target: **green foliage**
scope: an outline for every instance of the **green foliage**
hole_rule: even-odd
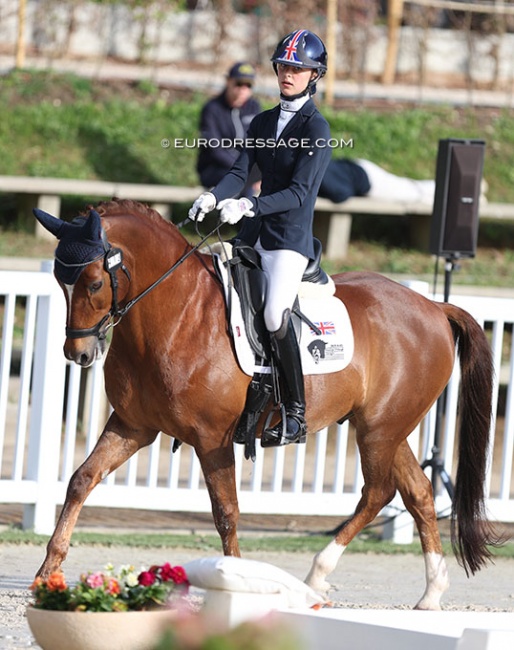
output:
[[[146,548],[172,548],[194,549],[209,553],[217,553],[221,551],[221,545],[219,537],[213,534],[186,534],[136,532],[115,534],[84,532],[78,530],[73,533],[72,546],[84,545],[108,547],[119,546]],[[317,552],[325,546],[332,537],[328,535],[318,534],[307,534],[301,535],[279,534],[275,536],[248,536],[240,534],[240,546],[243,553],[260,552]],[[421,547],[418,541],[408,544],[398,544],[381,540],[379,534],[371,533],[368,529],[355,538],[345,552],[398,554],[407,553],[421,554]],[[13,528],[0,531],[0,544],[30,544],[42,546],[48,544],[48,537]],[[514,557],[514,543],[508,542],[501,547],[490,549],[494,556]],[[449,542],[444,542],[445,553],[452,554],[451,546]]]
[[[123,182],[192,186],[199,184],[195,168],[197,151],[192,144],[197,136],[200,112],[206,96],[196,92],[160,87],[150,80],[130,82],[92,80],[69,74],[27,70],[12,72],[2,78],[0,134],[0,174],[104,180]],[[333,150],[333,157],[368,158],[396,174],[418,178],[434,178],[438,139],[449,137],[481,138],[487,142],[484,175],[489,184],[488,201],[514,202],[514,115],[505,110],[423,105],[418,107],[387,106],[381,110],[349,105],[341,111],[320,106],[330,123],[332,136],[344,145]],[[413,272],[414,251],[404,254],[408,244],[408,224],[400,219],[361,216],[352,225],[352,242],[377,243],[388,246],[380,266],[370,259],[349,259],[333,272],[349,268],[367,268],[386,273]],[[510,224],[481,223],[479,246],[507,250],[514,245],[514,230]],[[15,254],[16,243],[3,244],[9,252],[2,252],[2,241],[8,231],[20,228],[21,223],[14,197],[0,196],[0,254]],[[495,266],[484,267],[478,278],[482,284],[498,284],[496,278],[506,282],[512,273],[512,260],[500,260],[503,270],[498,274]],[[82,198],[63,197],[63,214],[74,214],[85,205]],[[179,221],[186,217],[186,206],[174,206],[174,220]],[[269,99],[262,102],[267,109],[274,104]],[[433,262],[423,253],[424,264]],[[350,255],[359,258],[359,250]]]
[[[190,92],[187,96],[145,80],[132,84],[94,81],[70,74],[34,71],[15,71],[2,78],[0,145],[3,153],[0,174],[31,175],[179,185],[197,185],[198,181],[195,169],[196,149],[174,146],[175,139],[193,139],[198,136],[199,113],[206,96]],[[434,176],[438,139],[448,137],[484,138],[487,144],[484,174],[490,185],[489,200],[514,201],[514,118],[508,111],[456,108],[447,106],[399,107],[378,111],[363,107],[335,110],[321,107],[330,124],[333,137],[346,142],[353,141],[353,148],[344,147],[334,150],[334,157],[346,156],[367,158],[380,164],[396,174],[429,179]],[[163,139],[170,139],[171,145],[168,149],[160,146]]]

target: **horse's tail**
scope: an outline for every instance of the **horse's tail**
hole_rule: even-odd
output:
[[[497,546],[503,541],[487,518],[485,500],[485,483],[489,445],[492,408],[492,391],[494,374],[492,353],[484,331],[471,315],[458,307],[444,303],[443,309],[451,325],[456,339],[461,368],[460,425],[458,453],[458,464],[452,508],[451,529],[451,538],[453,550],[459,562],[464,568],[468,576],[482,568],[491,557],[489,546]]]

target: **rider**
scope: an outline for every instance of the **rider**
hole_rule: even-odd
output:
[[[271,59],[280,91],[280,105],[256,116],[251,123],[241,153],[232,168],[212,190],[199,196],[188,213],[190,218],[201,221],[206,213],[218,207],[221,221],[234,224],[243,219],[238,238],[253,247],[260,255],[267,282],[264,319],[271,341],[273,354],[287,389],[285,398],[286,426],[280,424],[264,431],[261,442],[264,447],[305,441],[306,428],[304,383],[299,349],[290,315],[304,272],[310,259],[314,258],[313,229],[314,205],[320,184],[330,159],[329,126],[311,99],[316,90],[316,84],[327,71],[327,51],[320,37],[302,28],[289,34],[279,42]],[[262,175],[261,193],[258,197],[234,199],[244,185],[255,162]]]

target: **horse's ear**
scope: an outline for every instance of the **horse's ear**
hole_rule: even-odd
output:
[[[60,240],[67,223],[37,208],[33,208],[33,213],[36,218],[41,224],[44,228],[54,235]]]
[[[89,214],[89,218],[85,222],[82,228],[82,232],[84,237],[92,241],[102,241],[102,231],[101,218],[97,211],[93,209],[90,209]]]

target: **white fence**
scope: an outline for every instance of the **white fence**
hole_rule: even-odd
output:
[[[0,272],[0,313],[3,317],[0,365],[0,503],[24,504],[24,526],[48,535],[53,530],[56,507],[64,502],[66,486],[73,471],[92,449],[108,415],[108,406],[105,399],[101,363],[88,370],[67,363],[62,352],[65,320],[64,298],[47,265],[43,272]],[[263,451],[259,446],[255,464],[244,460],[242,446],[236,444],[236,468],[241,512],[258,514],[321,515],[349,516],[359,500],[362,481],[353,430],[346,424],[322,431],[305,444]],[[210,512],[210,504],[197,459],[190,447],[183,445],[175,454],[171,454],[173,439],[160,435],[157,441],[104,480],[89,496],[85,506],[99,506],[195,512]],[[494,389],[494,435],[490,452],[490,469],[487,483],[490,513],[497,520],[514,522],[514,483],[512,472],[514,433],[514,406],[512,393],[514,366],[514,349],[511,342],[514,319],[514,300],[452,296],[451,300],[471,312],[486,329],[493,349],[497,380]],[[442,454],[447,472],[451,475],[454,468],[454,435],[457,416],[458,370],[458,365],[448,388],[447,414],[442,433]],[[430,456],[433,443],[435,414],[433,409],[420,428],[410,436],[410,442],[421,460]],[[412,536],[412,521],[402,513],[388,530],[397,541],[409,541]],[[441,489],[436,500],[439,511],[447,510],[450,502],[445,490]],[[402,505],[398,497],[384,512],[388,514],[401,513]]]

